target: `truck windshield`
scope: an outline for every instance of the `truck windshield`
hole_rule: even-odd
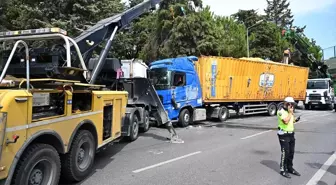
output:
[[[328,89],[328,82],[326,81],[308,81],[307,88],[308,89]]]
[[[150,78],[153,79],[154,84],[153,84],[156,90],[162,90],[169,89],[171,86],[171,71],[169,71],[165,68],[162,68],[158,69],[151,69],[150,72]]]

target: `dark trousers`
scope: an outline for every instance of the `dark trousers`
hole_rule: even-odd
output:
[[[294,133],[290,133],[292,134],[287,134],[279,135],[278,133],[278,136],[281,148],[281,154],[280,167],[280,171],[286,171],[290,170],[290,172],[293,168],[293,161],[295,149],[295,140]]]

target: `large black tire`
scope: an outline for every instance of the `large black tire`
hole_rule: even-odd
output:
[[[310,110],[311,108],[312,107],[308,104],[306,104],[304,105],[305,109],[306,110]]]
[[[179,119],[179,126],[183,127],[187,127],[188,125],[192,123],[192,118],[190,113],[188,109],[184,109],[180,112]]]
[[[11,184],[18,185],[40,184],[43,185],[58,185],[60,177],[61,167],[61,163],[59,155],[55,148],[49,145],[45,144],[41,144],[37,143],[39,144],[34,144],[30,146],[23,154],[19,161],[15,171],[13,179]]]
[[[140,129],[142,130],[140,131],[144,133],[147,132],[149,130],[150,126],[150,119],[148,110],[145,110],[144,115],[144,121],[143,125]]]
[[[127,137],[127,140],[131,142],[136,140],[138,138],[139,132],[139,123],[138,119],[139,120],[137,115],[135,114],[134,113],[133,117],[130,122],[130,136]]]
[[[270,117],[271,116],[275,116],[277,111],[277,107],[276,104],[272,103],[271,102],[268,106],[267,110]]]
[[[283,108],[284,104],[285,103],[281,102],[277,104],[277,110],[281,110],[279,109]]]
[[[226,121],[229,117],[229,109],[227,107],[223,106],[221,106],[219,110],[218,116],[218,120],[222,122]]]
[[[90,131],[86,130],[80,130],[76,135],[72,144],[70,150],[64,157],[62,167],[62,178],[66,179],[66,181],[73,182],[77,182],[81,181],[87,177],[92,171],[92,167],[93,167],[96,150],[96,144],[95,139]]]

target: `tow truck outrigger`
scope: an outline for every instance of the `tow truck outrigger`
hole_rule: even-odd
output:
[[[120,61],[116,59],[105,59],[117,31],[123,28],[131,21],[160,2],[160,0],[148,0],[123,13],[101,21],[75,39],[69,38],[64,30],[57,28],[48,28],[28,30],[0,32],[0,42],[8,44],[15,43],[11,49],[3,51],[1,58],[0,95],[0,184],[6,184],[25,185],[30,183],[43,185],[48,184],[57,185],[60,178],[77,182],[82,180],[91,172],[96,150],[105,147],[124,136],[128,137],[132,141],[137,138],[138,127],[141,122],[146,131],[145,117],[147,113],[151,114],[159,123],[167,125],[172,142],[183,142],[178,139],[175,131],[152,85],[148,79],[116,79],[116,72],[120,67]],[[62,39],[66,45],[56,44],[51,47],[39,48],[29,48],[30,41],[55,39]],[[101,43],[108,39],[104,49],[97,60],[91,58],[93,50]],[[13,79],[4,83],[5,75],[11,75]]]

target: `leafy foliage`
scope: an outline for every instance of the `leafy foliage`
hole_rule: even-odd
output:
[[[268,21],[270,21],[274,23],[278,26],[282,28],[285,27],[291,27],[293,23],[294,19],[292,18],[294,17],[292,14],[291,9],[289,9],[289,7],[290,3],[285,0],[266,0],[267,2],[267,7],[265,10],[266,16]]]
[[[218,16],[211,12],[209,7],[203,7],[202,0],[165,0],[160,3],[160,9],[144,15],[140,18],[132,22],[129,28],[118,32],[112,46],[110,56],[121,58],[140,58],[148,62],[160,59],[188,55],[209,55],[235,57],[245,57],[247,52],[246,30],[249,26],[249,44],[250,56],[273,60],[280,61],[286,48],[291,48],[294,52],[292,62],[303,65],[301,54],[295,50],[294,45],[281,37],[281,29],[285,26],[291,26],[294,20],[287,0],[267,0],[266,16],[258,15],[257,10],[241,10],[230,16]],[[70,36],[77,36],[84,30],[93,25],[100,20],[114,15],[126,9],[126,5],[117,0],[61,0],[55,1],[47,0],[43,1],[33,0],[9,0],[0,2],[0,30],[15,30],[48,27],[59,27],[68,31]],[[315,44],[310,39],[305,38],[310,44],[308,51],[314,54],[317,59],[321,58],[321,48]],[[129,0],[129,7],[133,7],[144,0]],[[259,20],[268,20],[259,24],[255,25]]]

